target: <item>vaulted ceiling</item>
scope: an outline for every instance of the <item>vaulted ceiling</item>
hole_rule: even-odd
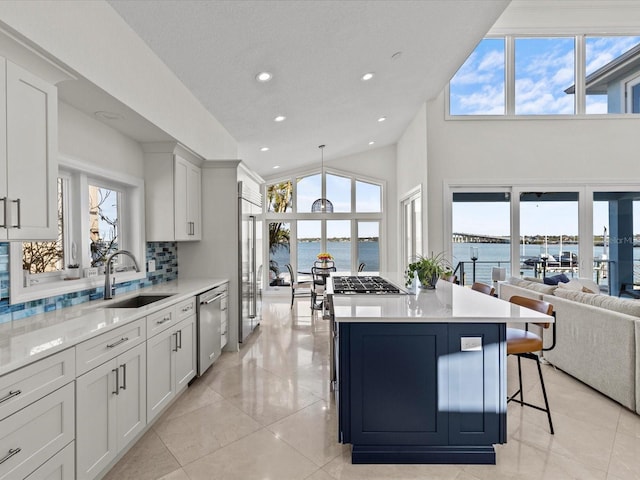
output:
[[[454,73],[508,5],[509,0],[440,0],[316,1],[231,0],[227,1],[155,0],[108,0],[111,5],[238,142],[240,158],[261,175],[274,175],[276,165],[285,170],[318,163],[318,145],[325,144],[325,160],[396,143],[423,103],[439,94]],[[256,74],[263,71],[273,74],[272,81],[261,83],[256,80]],[[374,72],[372,80],[364,81],[360,78],[367,72]],[[279,114],[287,117],[282,123],[273,121]]]

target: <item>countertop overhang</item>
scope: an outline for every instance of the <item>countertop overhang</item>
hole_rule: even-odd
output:
[[[42,358],[76,345],[85,340],[161,310],[166,307],[204,292],[228,281],[227,279],[204,278],[174,280],[115,296],[112,300],[96,300],[18,320],[14,320],[0,325],[0,376]],[[144,295],[169,294],[167,298],[139,308],[109,308],[109,305],[141,294]]]
[[[439,281],[436,289],[426,289],[418,288],[416,293],[404,294],[376,294],[352,295],[332,294],[333,311],[336,322],[365,322],[462,323],[525,323],[529,322],[554,323],[553,317],[511,303],[446,281]]]

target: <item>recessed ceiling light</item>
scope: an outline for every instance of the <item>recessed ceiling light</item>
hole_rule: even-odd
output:
[[[260,148],[260,151],[263,152],[269,151],[269,147],[265,146],[264,146]]]
[[[279,115],[274,118],[275,123],[276,122],[281,122],[285,120],[286,118],[287,117],[283,115]]]
[[[96,111],[94,114],[96,117],[105,120],[120,120],[124,118],[121,114],[115,112],[105,111]]]
[[[386,119],[386,117],[382,116],[383,117],[379,117],[377,121],[380,122],[384,122]]]
[[[375,141],[371,141],[370,140],[369,145],[374,145],[375,143]]]
[[[267,72],[261,72],[256,75],[256,79],[260,82],[267,82],[271,80],[273,76],[272,75],[271,73]]]
[[[273,165],[273,169],[278,169],[281,167],[279,165],[275,165],[274,167]]]
[[[370,80],[374,77],[374,73],[370,72],[368,72],[363,75],[362,75],[361,79],[362,81],[366,81]]]

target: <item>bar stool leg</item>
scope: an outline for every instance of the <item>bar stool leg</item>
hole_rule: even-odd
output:
[[[547,397],[546,390],[542,374],[541,366],[539,361],[536,361],[537,365],[543,394],[545,405],[545,410],[547,414],[550,428],[550,433],[554,435],[554,431],[550,411],[549,405]]]
[[[520,355],[517,355],[518,370],[519,386],[519,390],[520,402],[521,406],[524,405],[523,396],[523,387],[522,378],[521,363],[521,359]]]

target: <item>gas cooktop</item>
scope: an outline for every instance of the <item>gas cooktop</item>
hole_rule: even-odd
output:
[[[383,278],[379,276],[333,276],[333,294],[406,294],[406,292]]]

